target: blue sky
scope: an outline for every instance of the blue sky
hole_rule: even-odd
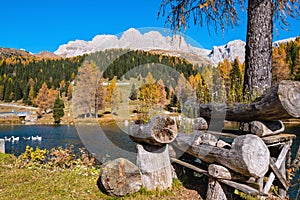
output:
[[[52,52],[56,50],[60,44],[64,44],[71,40],[79,39],[86,40],[91,40],[96,34],[118,34],[130,28],[157,27],[164,28],[164,19],[161,17],[157,20],[157,14],[161,0],[104,1],[96,0],[89,0],[81,1],[75,0],[71,1],[63,0],[50,0],[46,1],[36,0],[15,0],[13,1],[2,1],[0,16],[1,21],[0,38],[0,47],[6,47],[20,49],[22,48],[34,53],[46,50]],[[209,35],[206,27],[201,28],[192,26],[187,30],[186,35],[197,41],[200,46],[205,48],[210,49],[215,45],[221,45],[226,43],[231,40],[238,39],[245,40],[246,30],[246,13],[242,13],[239,25],[233,29],[229,29],[223,35],[222,33]],[[274,36],[274,40],[277,40],[300,35],[300,20],[289,20],[290,23],[289,32],[279,30],[280,36]]]

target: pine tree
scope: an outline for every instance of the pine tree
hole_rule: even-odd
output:
[[[59,95],[57,95],[57,99],[56,97],[53,108],[53,116],[55,124],[60,124],[61,120],[61,119],[64,115],[64,104],[63,100],[60,99]]]
[[[135,86],[134,82],[133,85],[132,85],[129,99],[132,100],[137,100],[137,95],[138,97],[137,91],[135,87]]]
[[[116,85],[117,79],[116,75],[110,82],[106,89],[107,90],[106,95],[106,102],[108,106],[111,106],[112,104],[112,100],[114,97],[113,98],[113,93],[117,86]]]
[[[98,115],[98,111],[101,109],[104,109],[105,107],[106,91],[106,90],[103,85],[104,81],[105,80],[101,77],[98,81],[96,90],[95,95],[95,114],[97,119]]]

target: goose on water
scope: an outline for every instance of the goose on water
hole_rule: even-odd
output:
[[[32,140],[36,140],[41,141],[42,139],[42,137],[37,135],[36,137],[32,136],[31,137]]]
[[[12,136],[12,142],[19,141],[19,137],[16,137]]]

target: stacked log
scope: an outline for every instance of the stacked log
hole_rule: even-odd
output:
[[[137,165],[141,171],[142,181],[143,184],[146,189],[151,190],[158,188],[163,190],[168,188],[172,186],[173,169],[170,161],[168,143],[170,143],[176,138],[177,134],[177,126],[174,120],[169,117],[161,117],[153,117],[148,124],[144,125],[140,125],[136,124],[130,126],[129,136],[133,141],[137,143]]]
[[[197,145],[194,141],[197,137],[194,135],[187,135],[183,133],[178,133],[178,136],[173,144],[179,149],[192,155],[207,163],[214,163],[216,162],[238,173],[245,175],[245,176],[262,177],[265,175],[269,168],[269,164],[270,154],[268,148],[264,142],[257,136],[250,134],[236,137],[233,142],[230,149],[221,148],[214,146],[203,144]]]
[[[278,120],[290,118],[300,118],[300,82],[282,81],[274,86],[255,102],[250,104],[236,104],[229,106],[222,104],[215,105],[213,104],[200,105],[192,104],[192,107],[197,109],[195,113],[199,113],[198,118],[192,120],[192,134],[178,133],[176,121],[168,117],[153,117],[147,125],[131,125],[129,129],[129,136],[133,141],[137,143],[138,154],[136,167],[123,161],[114,161],[111,168],[107,168],[108,164],[101,171],[99,179],[99,185],[107,190],[108,193],[117,196],[126,194],[123,189],[125,187],[128,192],[136,190],[140,185],[144,185],[146,189],[152,190],[156,188],[165,189],[171,186],[172,180],[172,169],[170,161],[168,144],[172,144],[182,151],[209,164],[208,171],[199,168],[174,158],[171,159],[192,169],[209,176],[209,185],[207,193],[208,198],[219,199],[226,199],[226,197],[220,183],[226,184],[239,189],[244,192],[257,195],[265,195],[268,191],[276,174],[282,185],[287,189],[288,185],[285,178],[282,174],[282,170],[278,170],[284,161],[281,155],[286,155],[288,145],[285,145],[276,162],[270,160],[270,153],[268,148],[261,137],[278,134],[284,131],[284,124]],[[231,144],[221,140],[213,135],[203,131],[208,129],[206,120],[211,121],[215,118],[230,120],[249,124],[247,132],[251,134],[236,136]],[[274,171],[263,189],[263,178],[270,168]],[[259,189],[255,189],[245,184],[234,182],[236,180],[249,183],[249,180],[257,184]],[[131,178],[132,172],[126,173],[126,166],[133,166],[135,176]],[[176,152],[172,150],[172,155],[176,157]]]
[[[215,117],[225,118],[226,120],[231,121],[249,122],[254,121],[270,121],[286,119],[295,118],[300,118],[300,81],[282,81],[271,88],[262,96],[254,103],[246,104],[233,104],[232,106],[228,106],[224,104],[204,104],[198,105],[200,116],[205,118],[209,120]]]

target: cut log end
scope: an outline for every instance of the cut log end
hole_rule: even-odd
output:
[[[232,144],[232,148],[236,150],[235,152],[239,153],[240,159],[244,161],[243,162],[239,162],[239,164],[245,164],[245,166],[244,166],[253,177],[262,177],[265,175],[269,168],[269,161],[270,153],[265,143],[257,136],[248,134],[248,135],[241,136],[236,138]]]
[[[177,134],[177,126],[175,120],[174,120],[169,117],[164,117],[156,116],[158,117],[153,117],[148,124],[144,125],[137,125],[135,124],[130,126],[129,137],[135,142],[143,144],[147,144],[159,146],[162,146],[166,144],[170,143],[176,138]]]
[[[285,80],[285,81],[280,82],[279,86],[278,91],[279,98],[282,104],[285,109],[292,117],[299,118],[300,116],[300,81],[289,81]]]
[[[155,117],[150,121],[149,125],[152,124],[151,126],[154,134],[155,139],[159,142],[164,143],[169,143],[173,141],[176,137],[177,133],[177,128],[176,124],[174,120],[168,117],[167,118],[161,117]]]
[[[123,196],[132,193],[137,192],[141,188],[142,184],[142,178],[141,173],[138,167],[129,161],[123,158],[120,158],[115,160],[109,161],[103,164],[102,169],[101,167],[99,178],[97,182],[99,189],[108,194],[114,196]]]

